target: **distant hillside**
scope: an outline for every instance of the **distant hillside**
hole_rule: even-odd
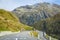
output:
[[[50,18],[48,18],[44,20],[39,21],[32,26],[38,30],[40,30],[44,31],[49,35],[60,40],[60,13],[59,13],[54,16]]]
[[[51,17],[60,12],[60,5],[47,3],[43,2],[45,3],[38,3],[33,5],[29,5],[18,7],[11,12],[14,12],[17,16],[18,17],[19,17],[21,23],[27,24],[28,25],[32,25],[38,21],[41,21],[39,20]]]
[[[32,30],[32,27],[30,27],[26,25],[20,23],[18,18],[11,12],[1,9],[0,10],[0,31],[18,31],[22,29],[23,30]]]

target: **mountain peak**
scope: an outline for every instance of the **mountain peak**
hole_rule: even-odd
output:
[[[52,4],[44,2],[45,3],[39,3],[32,5],[28,5],[19,7],[12,11],[19,17],[19,18],[21,22],[28,25],[32,25],[38,21],[42,20],[40,19],[45,19],[53,16],[59,12],[60,12],[60,5],[54,4]],[[29,15],[29,16],[28,17],[28,15]]]

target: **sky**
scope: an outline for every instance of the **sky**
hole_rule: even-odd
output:
[[[60,0],[0,0],[0,9],[3,9],[11,11],[16,8],[22,6],[28,5],[32,5],[38,3],[45,2],[58,4],[60,5]]]

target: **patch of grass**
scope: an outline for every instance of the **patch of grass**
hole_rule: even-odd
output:
[[[26,30],[32,30],[32,27],[25,25],[21,23],[20,22],[18,18],[11,12],[1,9],[0,10],[0,31],[13,31],[11,32],[19,31],[24,28]]]
[[[31,37],[33,34],[34,37],[38,37],[38,32],[36,31],[31,31],[30,33]]]

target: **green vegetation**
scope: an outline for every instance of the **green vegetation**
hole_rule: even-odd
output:
[[[47,34],[55,38],[60,39],[60,13],[59,13],[54,16],[50,18],[46,18],[45,20],[42,20],[34,24],[33,27],[39,30],[45,31]]]
[[[46,24],[47,31],[46,29],[47,34],[48,34],[54,37],[55,38],[56,38],[60,39],[60,13],[51,18],[46,20],[46,21],[47,26]]]
[[[47,39],[51,38],[51,40],[59,40],[57,39],[52,37],[46,34],[45,36]]]
[[[23,24],[19,22],[19,19],[14,15],[12,14],[14,13],[1,9],[0,10],[0,31],[19,31],[24,28],[24,30],[29,30],[27,29],[32,30],[33,28]]]

